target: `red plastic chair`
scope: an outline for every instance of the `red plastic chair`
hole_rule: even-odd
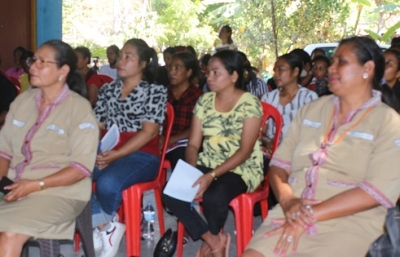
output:
[[[107,83],[109,83],[113,81],[114,79],[111,77],[107,75],[103,74],[98,74],[98,75],[103,83],[103,85]]]
[[[231,201],[229,205],[233,210],[235,217],[236,234],[237,256],[241,255],[252,236],[253,228],[253,213],[255,204],[260,202],[263,221],[267,217],[268,211],[268,205],[267,200],[269,192],[269,184],[267,175],[263,184],[253,192],[245,193],[238,196]],[[281,115],[277,109],[271,105],[263,102],[261,102],[263,110],[263,116],[262,127],[270,117],[275,120],[276,127],[275,136],[273,141],[272,154],[278,146],[283,123]],[[178,221],[177,257],[183,257],[183,247],[184,225]]]
[[[167,122],[165,138],[158,174],[156,179],[150,182],[139,183],[123,191],[123,207],[126,229],[126,256],[141,256],[141,233],[140,228],[141,220],[142,196],[145,191],[154,190],[154,193],[156,201],[159,225],[161,235],[163,235],[165,231],[162,200],[161,197],[163,188],[166,182],[166,170],[171,167],[169,161],[165,159],[165,156],[174,118],[173,106],[167,103]]]

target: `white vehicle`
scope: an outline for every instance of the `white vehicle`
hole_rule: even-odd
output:
[[[314,43],[316,44],[311,44],[307,45],[304,49],[310,56],[314,49],[318,48],[323,50],[328,58],[331,58],[335,50],[339,44],[340,43]],[[391,47],[389,46],[391,45],[378,44],[382,50],[383,51]]]

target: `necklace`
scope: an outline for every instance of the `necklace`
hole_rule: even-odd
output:
[[[362,122],[362,121],[366,116],[374,107],[375,106],[370,106],[357,121],[351,126],[347,129],[334,141],[333,142],[329,141],[329,136],[331,132],[334,129],[330,127],[334,125],[333,124],[333,122],[335,114],[335,110],[333,110],[332,114],[329,121],[326,133],[325,134],[324,140],[322,144],[322,148],[324,148],[327,146],[331,146],[336,144],[342,141],[346,134],[352,129]]]

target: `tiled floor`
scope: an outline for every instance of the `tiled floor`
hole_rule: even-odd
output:
[[[157,220],[156,219],[155,230],[155,237],[154,241],[142,241],[142,252],[141,256],[146,257],[152,257],[155,246],[160,237]],[[232,241],[230,248],[230,256],[236,256],[236,242],[235,233],[234,216],[232,212],[230,212],[224,230],[231,234]],[[78,253],[74,253],[73,248],[72,242],[65,241],[61,246],[61,252],[64,257],[81,257],[84,255],[82,251]],[[191,241],[184,247],[184,257],[194,257],[196,253],[202,242],[203,241],[199,240],[195,242]],[[176,229],[176,220],[168,214],[164,212],[164,216],[166,225],[166,228]],[[126,257],[125,244],[125,237],[123,239],[116,257]],[[29,247],[29,257],[40,257],[39,253],[39,249],[36,247]],[[154,202],[154,195],[152,191],[147,193],[144,197],[144,202],[147,202],[149,200]],[[254,227],[256,228],[260,225],[261,221],[260,217],[255,217],[254,222]]]

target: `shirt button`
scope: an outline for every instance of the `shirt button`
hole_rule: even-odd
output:
[[[36,127],[38,124],[38,122],[36,122],[35,125]]]
[[[28,161],[29,160],[24,160],[24,163],[27,163]]]
[[[313,166],[317,166],[318,164],[318,162],[314,161],[313,164]]]
[[[307,187],[311,188],[312,186],[312,184],[308,184]]]
[[[25,141],[25,144],[28,144],[29,142],[30,141]]]

